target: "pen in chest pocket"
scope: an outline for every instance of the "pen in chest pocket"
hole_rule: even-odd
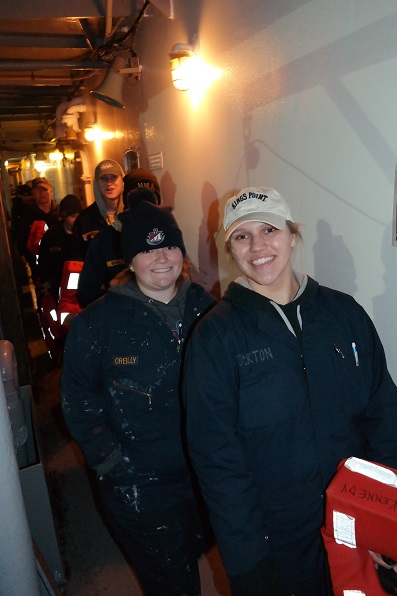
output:
[[[355,363],[357,367],[359,366],[359,362],[358,353],[357,349],[356,344],[355,342],[352,342],[352,347],[353,355],[355,359]]]
[[[358,367],[359,365],[359,359],[358,354],[357,347],[355,342],[352,342],[352,350],[355,361],[356,366]],[[338,347],[336,343],[333,343],[333,346],[336,353],[343,358],[345,358],[345,357],[341,349],[341,348]]]
[[[344,358],[344,355],[342,351],[336,344],[337,343],[333,343],[334,350],[343,358]]]

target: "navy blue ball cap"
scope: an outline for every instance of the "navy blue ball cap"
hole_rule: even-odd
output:
[[[124,185],[123,199],[125,207],[128,208],[127,202],[127,198],[131,190],[138,188],[145,188],[154,192],[157,197],[157,204],[161,203],[160,185],[157,178],[152,171],[142,168],[138,168],[127,172],[123,179]]]

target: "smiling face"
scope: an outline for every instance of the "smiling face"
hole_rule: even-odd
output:
[[[170,247],[154,249],[139,253],[131,260],[132,269],[135,273],[138,286],[143,293],[152,298],[167,303],[172,299],[176,292],[176,282],[182,270],[183,260],[183,256],[181,250],[177,247]]]
[[[288,226],[280,230],[266,223],[260,222],[246,221],[232,232],[229,241],[230,252],[238,268],[247,278],[253,290],[281,304],[289,303],[297,289],[297,283],[293,273],[291,261],[292,250],[296,243],[296,234],[292,233]]]
[[[116,211],[121,195],[123,191],[124,183],[123,185],[122,175],[106,174],[97,179],[102,196],[104,197],[107,205],[108,211]]]

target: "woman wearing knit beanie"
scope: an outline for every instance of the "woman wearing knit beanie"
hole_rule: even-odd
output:
[[[122,252],[130,270],[130,279],[123,285],[110,288],[107,294],[87,307],[75,318],[67,339],[62,380],[62,409],[70,432],[83,451],[88,465],[96,471],[97,486],[104,515],[114,536],[139,578],[146,596],[200,596],[200,583],[197,559],[209,545],[211,534],[187,459],[181,420],[179,387],[181,362],[184,342],[197,318],[216,302],[202,287],[191,282],[182,272],[186,252],[181,231],[169,209],[142,200],[120,215]]]

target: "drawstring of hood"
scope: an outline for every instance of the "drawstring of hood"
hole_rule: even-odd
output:
[[[270,300],[270,304],[274,307],[280,316],[283,320],[287,327],[296,338],[300,340],[302,333],[302,326],[301,305],[299,304],[296,305],[296,310],[291,308],[288,309],[288,317],[287,315],[281,306],[272,300]],[[288,306],[294,303],[290,302]],[[298,329],[297,324],[299,327]]]
[[[300,341],[301,339],[303,324],[301,313],[300,299],[303,295],[307,285],[308,279],[307,275],[303,273],[294,272],[294,276],[300,287],[292,301],[284,305],[279,304],[270,299],[263,296],[274,308],[278,313],[284,322],[289,331]],[[236,283],[237,283],[250,290],[255,292],[250,285],[246,277],[244,276],[236,279]]]
[[[301,313],[301,307],[299,300],[303,294],[307,284],[307,274],[294,273],[295,278],[299,285],[299,288],[295,296],[291,302],[285,305],[280,305],[270,299],[270,304],[277,310],[289,330],[300,340],[302,335],[303,323]]]

